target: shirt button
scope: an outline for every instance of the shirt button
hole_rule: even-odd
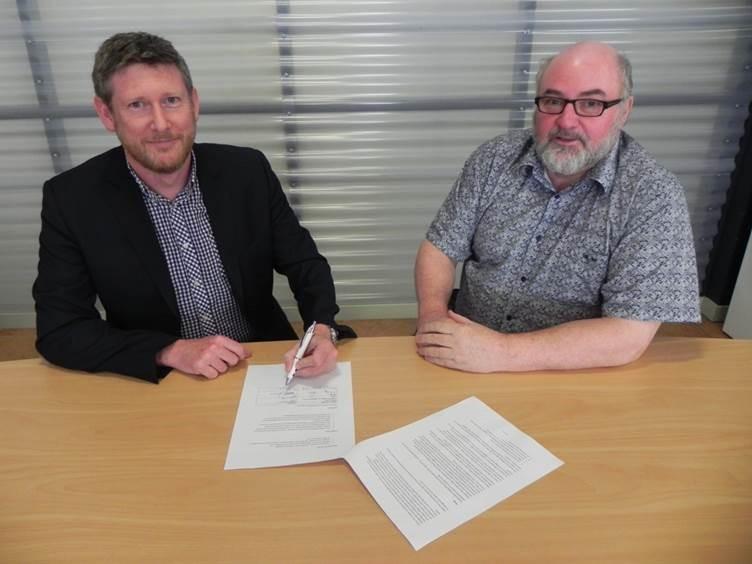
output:
[[[201,286],[201,281],[198,279],[194,278],[191,282],[193,286],[197,288]]]
[[[519,279],[523,282],[526,282],[527,281],[527,277],[523,276]]]
[[[542,239],[543,238],[542,235],[536,235],[535,240],[536,242],[540,242]]]
[[[513,320],[514,319],[512,315],[506,315],[506,320],[509,321]]]

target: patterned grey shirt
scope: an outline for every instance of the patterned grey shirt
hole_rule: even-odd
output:
[[[612,151],[579,182],[557,194],[536,154],[531,130],[520,130],[489,140],[471,155],[429,229],[427,239],[454,261],[465,261],[456,311],[488,327],[505,332],[531,331],[579,319],[603,317],[678,322],[700,321],[696,258],[684,192],[676,177],[656,162],[640,145],[624,132]]]
[[[188,183],[174,200],[169,200],[149,189],[128,164],[128,168],[139,186],[167,264],[177,302],[181,325],[181,337],[188,339],[217,335],[223,335],[240,342],[247,342],[251,336],[250,326],[233,295],[221,261],[197,179],[195,155],[192,155],[192,165]]]

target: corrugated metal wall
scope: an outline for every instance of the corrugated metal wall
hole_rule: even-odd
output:
[[[300,217],[332,264],[343,318],[414,316],[413,259],[419,242],[468,154],[481,142],[511,128],[530,125],[537,61],[576,40],[595,39],[610,42],[629,55],[634,65],[636,107],[626,129],[680,177],[687,191],[702,276],[707,261],[752,89],[752,7],[748,1],[708,2],[684,0],[656,2],[561,1],[329,0],[173,2],[110,1],[0,0],[0,74],[4,83],[0,99],[0,327],[33,324],[30,286],[35,275],[41,185],[45,179],[116,144],[116,139],[103,131],[90,108],[92,89],[89,76],[95,50],[113,32],[141,29],[167,36],[186,57],[203,102],[198,140],[257,146],[268,155]],[[293,304],[282,279],[276,291],[286,306]]]

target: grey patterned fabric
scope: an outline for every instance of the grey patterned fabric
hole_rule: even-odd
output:
[[[188,183],[175,199],[170,201],[148,188],[129,165],[129,170],[139,186],[164,256],[175,293],[181,322],[181,337],[188,339],[217,335],[223,335],[240,342],[248,341],[252,332],[233,295],[221,261],[201,193],[196,174],[196,159],[192,154],[192,166]]]
[[[557,194],[536,155],[531,130],[521,130],[489,140],[471,155],[427,233],[427,239],[454,261],[465,261],[455,311],[494,329],[506,332],[531,331],[578,319],[604,317],[675,322],[696,322],[700,320],[696,258],[684,192],[676,177],[656,162],[640,145],[624,132],[610,153],[577,184]]]

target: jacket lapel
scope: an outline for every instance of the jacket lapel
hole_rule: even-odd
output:
[[[241,271],[239,262],[238,247],[240,243],[240,235],[235,220],[238,216],[238,207],[241,203],[233,197],[232,182],[231,175],[220,168],[207,152],[207,147],[195,143],[194,150],[197,162],[197,177],[202,196],[209,218],[215,240],[224,269],[235,297],[242,309],[245,302],[244,290]]]
[[[173,314],[179,317],[176,299],[166,263],[157,239],[156,233],[138,187],[127,168],[123,150],[120,148],[113,152],[113,161],[108,168],[109,174],[107,181],[109,185],[104,191],[123,229],[125,235],[132,245],[135,253],[141,260],[145,269],[162,295]]]

